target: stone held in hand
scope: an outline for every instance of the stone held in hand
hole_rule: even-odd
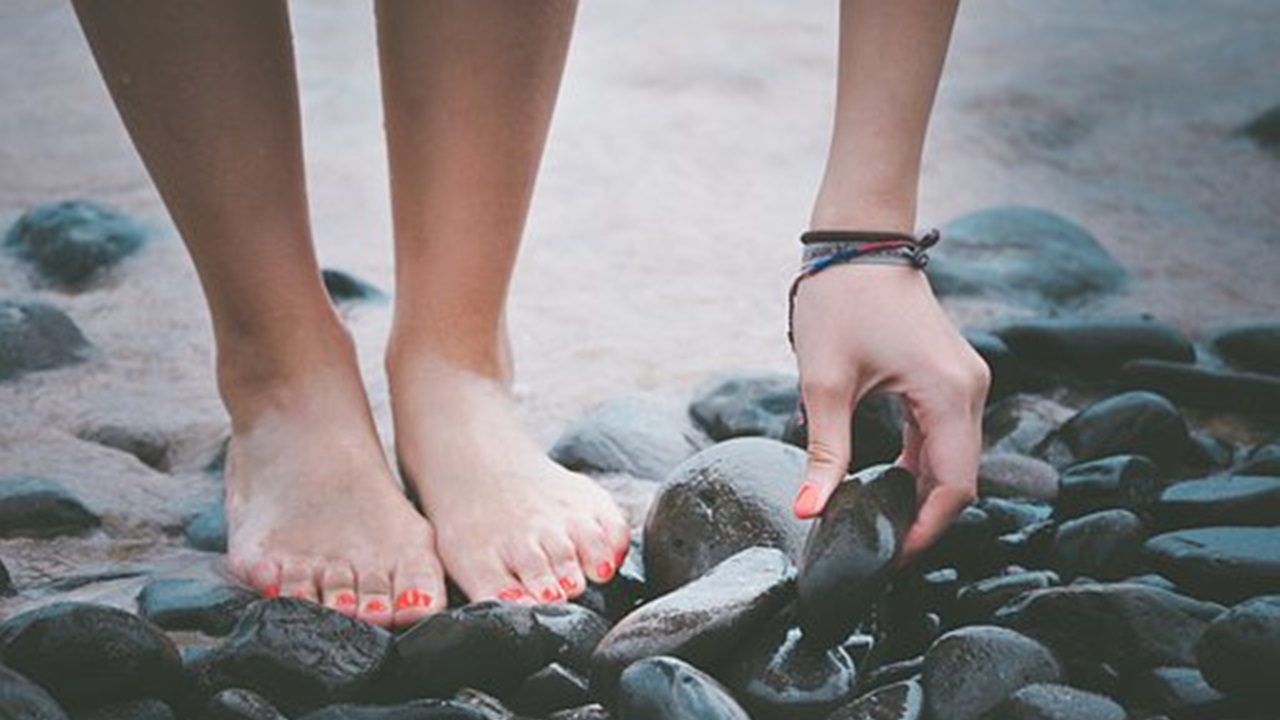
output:
[[[1245,527],[1223,526],[1172,531],[1152,538],[1144,545],[1144,555],[1149,568],[1173,580],[1181,590],[1196,597],[1232,604],[1250,597],[1280,593],[1280,527]]]
[[[700,720],[752,720],[746,712],[720,683],[693,665],[673,657],[654,657],[638,661],[627,667],[620,677],[618,705],[620,710],[620,720],[683,720],[696,718]]]
[[[631,663],[646,657],[670,655],[704,666],[711,666],[726,658],[757,632],[788,602],[794,598],[794,567],[785,554],[774,548],[754,547],[742,551],[721,563],[700,578],[642,606],[618,622],[602,640],[594,652],[592,662],[591,687],[597,698],[607,701],[614,696],[619,675]]]
[[[807,641],[823,647],[835,646],[849,636],[887,586],[907,530],[914,521],[917,508],[915,477],[908,471],[897,466],[881,466],[866,470],[841,483],[814,524],[805,543],[797,583],[797,618]]]
[[[1210,623],[1196,646],[1196,657],[1205,680],[1219,691],[1248,701],[1259,707],[1280,707],[1280,683],[1276,683],[1276,671],[1280,666],[1280,594],[1254,598],[1233,607]]]
[[[778,548],[793,560],[799,558],[807,529],[791,510],[795,489],[805,467],[805,453],[784,443],[762,438],[740,438],[719,443],[689,458],[672,472],[654,498],[644,524],[643,563],[650,592],[664,594],[699,577],[724,560],[745,549],[758,546]]]
[[[924,690],[925,716],[950,720],[979,720],[993,708],[1019,689],[1035,683],[1057,683],[1063,679],[1062,669],[1050,649],[1031,638],[1003,627],[975,625],[954,630],[940,637],[926,653],[921,681]]]
[[[727,668],[720,676],[754,720],[823,720],[834,709],[850,701],[857,695],[857,676],[855,668],[847,653],[840,647],[821,648],[802,641],[800,630],[785,623],[777,623],[769,631],[761,635],[741,653],[738,660]]]
[[[78,363],[88,359],[92,351],[91,346],[78,327],[64,312],[53,306],[42,302],[13,299],[0,299],[0,381],[15,379],[27,373],[54,369]]]
[[[10,669],[0,665],[0,720],[68,720],[67,716],[55,699],[40,686]]]
[[[121,213],[86,200],[71,200],[35,206],[25,212],[7,231],[3,243],[6,250],[29,264],[43,283],[65,290],[82,290],[97,278],[143,246],[147,237],[146,229],[135,220]]]

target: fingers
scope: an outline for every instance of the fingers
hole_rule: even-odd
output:
[[[850,373],[811,374],[801,378],[801,387],[805,408],[805,417],[808,428],[807,459],[805,477],[793,504],[793,511],[798,518],[805,519],[815,517],[821,513],[831,495],[846,475],[851,457],[851,426],[857,384]]]
[[[976,498],[976,477],[981,444],[980,425],[972,413],[961,408],[944,415],[936,415],[932,426],[921,426],[918,457],[919,482],[923,495],[916,519],[904,538],[900,564],[908,563],[936,541],[956,515]]]

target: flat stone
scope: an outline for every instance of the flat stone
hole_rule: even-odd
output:
[[[492,715],[462,703],[451,700],[423,699],[405,704],[388,706],[374,705],[339,704],[330,706],[302,716],[299,720],[500,720]]]
[[[1275,375],[1280,374],[1280,320],[1270,322],[1248,323],[1220,329],[1210,334],[1209,344],[1213,351],[1229,363],[1242,370]]]
[[[223,553],[227,552],[227,542],[228,528],[224,504],[219,499],[208,505],[189,520],[184,529],[184,536],[189,546],[195,549],[208,552]]]
[[[145,699],[120,702],[96,708],[86,713],[77,714],[74,720],[176,720],[177,716],[169,705],[159,700],[149,698]]]
[[[42,283],[64,290],[81,290],[144,245],[147,235],[146,229],[138,222],[123,214],[89,201],[73,200],[35,206],[25,212],[8,230],[3,241],[4,249],[27,263]]]
[[[647,603],[617,623],[599,644],[593,655],[592,690],[598,698],[607,699],[613,697],[618,677],[628,665],[643,658],[669,654],[706,667],[725,658],[761,628],[781,607],[794,598],[794,567],[784,553],[772,548],[755,547],[744,550],[721,563],[699,579]]]
[[[216,636],[224,636],[231,632],[246,607],[259,598],[257,594],[238,586],[196,579],[156,579],[144,586],[137,597],[140,615],[166,630],[193,630]]]
[[[734,695],[755,720],[824,720],[830,712],[854,699],[857,691],[857,674],[852,661],[841,647],[825,649],[803,641],[799,628],[780,625],[757,637],[721,675]]]
[[[1074,464],[1064,469],[1060,478],[1059,495],[1054,506],[1054,515],[1057,519],[1066,520],[1109,509],[1125,509],[1137,512],[1146,512],[1157,503],[1164,486],[1164,473],[1150,460],[1140,455],[1122,454]]]
[[[902,540],[915,517],[916,506],[915,477],[909,472],[894,465],[867,469],[842,483],[833,494],[809,533],[799,568],[797,618],[807,642],[823,647],[835,646],[847,637],[865,616],[889,582],[893,563],[900,552]]]
[[[1120,386],[1128,389],[1155,392],[1182,405],[1210,410],[1246,414],[1274,415],[1280,407],[1280,375],[1241,372],[1208,368],[1203,366],[1146,360],[1127,363],[1119,374]]]
[[[712,439],[718,442],[738,437],[765,437],[777,440],[783,440],[790,421],[797,411],[799,404],[798,378],[794,374],[776,373],[756,373],[743,375],[726,375],[712,378],[696,390],[689,406],[689,414],[701,429]]]
[[[985,720],[1127,720],[1128,714],[1123,707],[1110,698],[1065,685],[1039,683],[1026,686],[1016,691],[1000,704],[987,716]]]
[[[1003,300],[1020,307],[1032,306],[1048,310],[1079,307],[1117,292],[1128,284],[1130,276],[1084,228],[1054,213],[1028,207],[996,207],[975,212],[948,223],[942,230],[943,241],[931,252],[932,260],[928,268],[930,283],[939,296],[982,296]]]
[[[1280,685],[1276,681],[1276,668],[1280,666],[1280,594],[1251,599],[1233,607],[1210,623],[1196,647],[1197,664],[1206,681],[1220,692],[1247,700],[1260,707],[1280,707]]]
[[[1031,638],[1002,627],[977,625],[958,629],[941,636],[926,654],[921,679],[924,695],[926,717],[949,720],[978,720],[1019,688],[1036,683],[1054,683],[1063,680],[1062,669],[1048,648]]]
[[[332,302],[339,305],[353,302],[385,303],[389,298],[389,294],[371,283],[342,270],[327,268],[321,271],[323,284]]]
[[[1103,399],[1083,409],[1042,442],[1034,453],[1058,467],[1115,455],[1132,454],[1145,456],[1165,470],[1204,466],[1203,454],[1190,436],[1185,419],[1174,405],[1162,396],[1150,392],[1131,391]]]
[[[1135,360],[1150,359],[1187,363],[1195,362],[1195,350],[1188,338],[1171,326],[1152,318],[1064,318],[1025,320],[1008,324],[993,331],[1012,351],[1022,367],[1050,375],[1090,381],[1112,380],[1125,364]]]
[[[1280,524],[1280,477],[1271,477],[1231,475],[1176,483],[1164,489],[1159,500],[1151,509],[1157,526],[1165,530],[1212,526],[1234,525],[1238,526],[1251,525],[1267,526]]]
[[[1280,593],[1280,527],[1210,527],[1175,531],[1156,536],[1148,541],[1144,547],[1145,559],[1150,569],[1171,579],[1185,592],[1196,597],[1231,604],[1250,597]]]
[[[1058,586],[1062,583],[1057,573],[1049,571],[1024,571],[1016,573],[980,579],[958,589],[955,605],[955,621],[957,625],[990,623],[999,609],[1010,602],[1029,592]]]
[[[808,527],[791,510],[794,494],[805,469],[805,454],[792,446],[762,438],[740,438],[719,443],[688,459],[673,471],[655,496],[644,524],[644,567],[650,592],[665,593],[699,577],[719,563],[746,548],[759,546],[778,548],[793,560],[799,558]]]
[[[45,688],[63,707],[72,712],[124,701],[149,698],[168,698],[178,692],[182,668],[176,646],[159,628],[129,613],[113,608],[82,603],[59,602],[14,616],[0,625],[0,654],[8,667]]]
[[[28,373],[65,367],[87,360],[91,352],[91,346],[78,327],[65,313],[51,305],[42,302],[13,299],[0,299],[0,382],[15,379]]]
[[[392,642],[389,634],[371,625],[307,601],[281,598],[255,602],[241,617],[232,634],[215,652],[211,662],[214,672],[234,686],[252,690],[267,698],[289,716],[299,715],[330,704],[358,701],[369,692],[389,657]]]
[[[22,476],[11,476],[0,479],[0,537],[31,537],[44,538],[62,535],[81,534],[98,527],[101,523],[100,519],[69,491],[59,483],[47,479]]]
[[[1052,506],[1040,502],[1011,500],[992,497],[978,499],[974,506],[988,516],[999,532],[1004,533],[1015,532],[1038,524],[1050,519],[1053,511]]]
[[[1008,452],[984,453],[981,458],[978,473],[979,494],[983,497],[1011,498],[1038,501],[1053,501],[1058,495],[1059,471],[1047,462],[1029,456]]]
[[[674,657],[652,657],[631,664],[622,674],[619,683],[618,704],[621,720],[684,720],[694,718],[701,720],[750,720],[749,716],[724,687],[713,678],[692,665]]]
[[[589,473],[620,473],[639,478],[662,480],[678,465],[707,445],[707,441],[683,412],[652,399],[637,397],[618,399],[603,403],[566,429],[555,442],[549,452],[552,459],[571,470]]]
[[[228,688],[213,695],[205,704],[198,720],[288,720],[268,700],[257,693],[241,688]]]
[[[1050,554],[1050,565],[1065,580],[1070,581],[1080,576],[1103,581],[1117,581],[1129,576],[1138,568],[1143,545],[1149,535],[1141,518],[1128,510],[1114,509],[1102,511],[1064,522],[1057,528]]]
[[[879,688],[860,697],[832,713],[826,720],[921,720],[924,710],[923,691],[919,680],[907,680]]]
[[[55,699],[40,686],[10,669],[0,665],[0,720],[68,720],[67,716]]]

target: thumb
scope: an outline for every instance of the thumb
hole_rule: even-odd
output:
[[[854,382],[844,385],[815,388],[802,386],[805,408],[805,418],[808,425],[807,454],[805,477],[793,504],[793,511],[798,518],[805,519],[815,517],[821,513],[831,495],[847,474],[851,456],[851,430],[854,400]]]

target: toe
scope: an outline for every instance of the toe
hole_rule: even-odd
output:
[[[567,598],[575,598],[582,594],[585,588],[586,582],[575,545],[571,540],[570,536],[563,532],[548,533],[541,539],[541,546],[544,554],[549,560],[556,582]]]
[[[598,523],[576,523],[570,526],[570,532],[578,557],[580,566],[591,581],[598,584],[606,583],[613,578],[619,564],[617,554],[608,535]]]
[[[433,567],[415,567],[415,563],[403,563],[397,568],[393,585],[393,608],[392,627],[406,627],[414,624],[431,614],[445,609],[447,603],[445,590],[442,580],[443,575],[437,565]]]
[[[336,563],[325,568],[321,573],[320,584],[321,603],[325,606],[346,615],[354,617],[357,613],[358,603],[358,596],[356,586],[356,574],[354,568],[348,563]]]
[[[251,588],[268,598],[278,597],[281,593],[282,573],[279,563],[266,559],[248,563],[235,563],[231,566],[238,571],[238,578]]]
[[[393,617],[393,610],[391,594],[392,590],[389,576],[379,573],[370,573],[357,578],[357,602],[356,617],[379,627],[390,627]]]
[[[281,563],[281,573],[280,596],[314,602],[319,602],[319,597],[317,590],[316,573],[313,567],[308,563],[296,560],[287,560]]]
[[[507,556],[511,569],[520,580],[525,590],[538,602],[551,603],[565,600],[565,594],[555,573],[552,563],[543,550],[540,542],[536,537],[514,543],[508,549]]]
[[[499,600],[510,602],[532,602],[532,598],[526,591],[519,579],[509,570],[499,557],[487,553],[468,557],[453,556],[445,559],[449,567],[458,568],[449,575],[470,601]]]

